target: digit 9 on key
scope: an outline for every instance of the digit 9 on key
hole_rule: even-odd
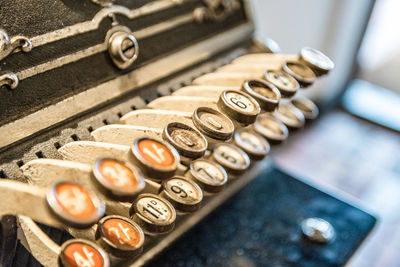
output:
[[[135,140],[135,141],[131,148],[132,153],[134,160],[141,169],[144,174],[149,177],[154,179],[163,180],[173,176],[177,168],[178,164],[180,160],[180,156],[174,147],[165,142],[151,138],[145,137]]]

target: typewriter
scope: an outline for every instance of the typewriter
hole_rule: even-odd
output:
[[[274,45],[253,40],[254,25],[249,0],[26,0],[20,1],[2,0],[0,10],[0,126],[0,183],[1,245],[0,258],[2,266],[121,266],[164,265],[168,266],[229,265],[251,266],[258,265],[342,265],[348,260],[375,224],[375,218],[362,210],[274,169],[270,156],[294,133],[319,114],[315,103],[299,94],[331,70],[335,64],[320,51],[309,47],[299,48],[299,54],[281,54]],[[241,256],[247,240],[265,238],[257,242],[258,252],[248,261],[229,262],[229,248]],[[248,203],[252,192],[237,200],[236,195],[249,190],[247,184],[257,189],[258,212],[251,210]],[[270,228],[256,225],[256,217],[260,214],[269,218]],[[209,240],[225,233],[232,239]],[[234,225],[241,224],[245,217],[248,231]]]

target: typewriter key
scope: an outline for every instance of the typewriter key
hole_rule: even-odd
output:
[[[259,104],[261,108],[265,111],[273,111],[278,106],[281,96],[280,91],[272,84],[263,80],[259,79],[254,79],[252,80],[248,80],[243,83],[241,90],[253,97]]]
[[[179,155],[175,148],[164,142],[152,138],[144,137],[136,140],[131,148],[132,153],[137,163],[142,170],[145,175],[151,178],[160,180],[168,178],[174,175],[179,163],[180,159]]]
[[[253,123],[256,119],[257,116],[260,112],[260,107],[257,101],[249,95],[243,92],[232,90],[226,90],[222,92],[218,101],[218,106],[221,110],[223,112],[229,117],[233,120],[246,125]]]
[[[285,105],[280,105],[278,109],[276,110],[275,115],[278,119],[282,121],[289,129],[297,129],[302,127],[305,123],[305,118],[301,111],[295,107],[291,105],[287,104],[283,104]]]
[[[176,212],[173,206],[165,199],[159,196],[145,193],[138,196],[131,208],[131,216],[134,221],[140,225],[146,234],[159,233],[166,233],[170,231],[174,228],[176,216]]]
[[[290,97],[296,94],[296,93],[299,88],[299,84],[296,79],[291,76],[288,74],[282,71],[272,70],[267,70],[264,74],[264,79],[269,82],[276,86],[280,92],[282,97]]]
[[[213,151],[212,158],[218,163],[225,168],[227,172],[234,175],[243,173],[250,165],[250,160],[247,154],[241,149],[234,145],[226,143],[222,143],[216,145]]]
[[[46,198],[49,206],[54,213],[64,221],[72,226],[79,228],[83,228],[88,227],[96,222],[104,215],[105,205],[97,196],[78,185],[71,182],[61,182],[54,185],[48,193]]]
[[[302,88],[308,87],[309,86],[314,83],[315,79],[316,81],[316,76],[312,69],[306,65],[298,62],[291,62],[285,61],[282,68],[284,72],[286,72],[297,80]]]
[[[118,257],[132,257],[142,252],[143,248],[144,238],[144,234],[142,230],[136,223],[125,217],[113,215],[105,217],[99,221],[97,229],[96,237],[99,241],[103,248],[104,247],[106,251]]]
[[[200,207],[201,202],[203,198],[203,193],[199,186],[194,182],[183,177],[175,176],[163,182],[163,190],[161,196],[170,201],[171,204],[178,210],[184,212],[192,212],[196,210]]]
[[[225,185],[227,181],[227,175],[225,169],[220,165],[215,162],[205,159],[200,159],[193,161],[190,165],[190,170],[184,175],[195,181],[204,191],[215,193],[221,191]]]
[[[318,116],[319,112],[318,108],[314,102],[309,99],[305,98],[301,97],[303,98],[296,98],[291,100],[291,104],[293,105],[302,112],[306,120],[307,119],[314,119]]]
[[[104,250],[99,247],[95,244],[89,241],[82,239],[72,239],[65,242],[61,247],[61,251],[59,256],[59,260],[60,266],[67,267],[75,267],[79,266],[92,267],[110,267],[110,262],[109,257]]]
[[[226,116],[220,112],[214,109],[207,107],[198,107],[194,112],[192,118],[194,124],[205,136],[222,141],[227,140],[231,138],[234,130],[234,126],[231,120]]]
[[[305,63],[307,65],[314,71],[317,76],[320,76],[328,73],[328,72],[334,68],[334,64],[332,60],[320,51],[316,49],[309,47],[305,47],[301,49],[299,58],[301,62]]]
[[[186,162],[203,156],[208,146],[206,138],[197,130],[185,124],[178,122],[169,123],[164,129],[163,134],[164,140],[171,144],[178,152],[181,157],[181,160]]]
[[[266,138],[272,143],[274,144],[279,143],[287,139],[288,135],[288,130],[286,126],[279,120],[270,114],[266,113],[259,115],[256,121],[253,126],[254,130],[261,135]]]
[[[269,153],[270,149],[269,143],[260,135],[248,129],[244,128],[235,132],[234,137],[234,141],[235,145],[242,149],[247,153],[250,158],[255,160],[259,160],[265,157]]]
[[[135,195],[139,192],[145,187],[145,183],[144,179],[139,170],[132,166],[128,166],[114,159],[103,158],[96,160],[93,170],[94,177],[99,184],[111,194],[120,197],[131,197]]]

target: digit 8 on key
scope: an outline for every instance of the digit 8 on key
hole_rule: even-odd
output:
[[[163,141],[147,137],[141,137],[143,138],[136,139],[134,143],[131,148],[132,155],[134,160],[141,169],[144,174],[149,177],[154,179],[161,180],[166,179],[173,176],[178,166],[180,160],[180,156],[174,147]]]

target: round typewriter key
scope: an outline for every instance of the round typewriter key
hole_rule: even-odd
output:
[[[67,241],[62,245],[60,249],[61,251],[59,255],[59,264],[64,267],[79,267],[83,266],[88,267],[110,267],[110,261],[108,256],[105,251],[95,244],[89,241],[81,239],[72,239]]]
[[[163,182],[163,190],[161,196],[169,200],[172,205],[178,210],[184,212],[192,212],[198,209],[202,200],[203,196],[202,190],[200,188],[196,183],[183,177],[175,176]]]
[[[244,150],[248,155],[251,159],[259,160],[265,157],[269,153],[270,149],[269,143],[260,135],[248,129],[243,128],[235,132],[234,137],[234,141],[235,145]]]
[[[137,163],[141,168],[144,173],[149,177],[154,179],[158,179],[162,180],[173,176],[177,168],[180,158],[178,153],[175,148],[164,142],[152,138],[144,137],[136,140],[135,141],[131,148],[132,153]]]
[[[125,164],[113,159],[103,158],[105,159],[97,159],[93,169],[93,173],[96,180],[101,186],[113,195],[121,197],[131,197],[135,195],[142,190],[145,186],[145,182],[143,177],[139,171],[132,166],[129,167]]]
[[[163,138],[173,146],[177,150],[181,157],[181,161],[184,158],[191,160],[203,156],[208,146],[207,140],[205,138],[199,131],[189,126],[182,123],[177,122],[173,122],[168,124],[164,129],[163,134]]]
[[[327,243],[332,240],[335,236],[335,232],[334,229],[330,223],[320,218],[308,218],[303,221],[301,225],[302,231],[304,236],[311,241],[319,243]]]
[[[309,47],[305,47],[301,49],[300,54],[300,61],[305,63],[307,65],[314,71],[317,76],[320,76],[326,74],[331,70],[334,68],[334,64],[332,60],[320,51],[316,49]]]
[[[125,217],[113,215],[105,217],[99,221],[97,229],[97,237],[101,245],[110,253],[118,257],[131,257],[136,255],[143,250],[144,234],[142,230],[136,223]]]
[[[275,144],[284,141],[288,136],[288,130],[286,126],[279,120],[270,114],[264,113],[259,116],[253,126],[254,130],[258,133],[269,140],[270,142]]]
[[[281,96],[280,91],[272,84],[265,81],[261,79],[254,79],[252,80],[248,80],[243,83],[241,90],[253,97],[259,104],[261,108],[265,111],[273,111],[278,106]]]
[[[69,182],[61,182],[54,185],[49,191],[47,195],[47,202],[52,211],[61,219],[72,226],[79,228],[88,227],[96,222],[104,215],[105,207],[104,203],[96,196],[77,184]]]
[[[234,145],[226,143],[222,143],[215,146],[214,150],[212,155],[215,161],[225,168],[228,173],[234,174],[240,174],[244,172],[250,165],[250,160],[247,154],[243,150],[239,148]]]
[[[275,112],[275,116],[280,120],[290,129],[297,129],[302,127],[305,123],[305,118],[301,111],[295,107],[291,105],[286,104],[284,105],[280,105],[278,109]]]
[[[282,71],[272,70],[267,70],[264,74],[264,76],[265,80],[271,83],[277,87],[283,97],[290,97],[296,94],[296,93],[299,88],[299,84],[296,79],[291,76],[288,74]]]
[[[291,104],[293,105],[302,112],[306,120],[307,119],[314,119],[318,116],[319,112],[318,108],[314,102],[309,99],[305,98],[296,98],[291,100]]]
[[[246,125],[253,123],[260,112],[260,107],[257,101],[249,95],[243,92],[232,90],[224,90],[221,94],[217,104],[221,111],[225,113],[230,118]]]
[[[199,159],[194,161],[190,164],[190,168],[186,175],[189,178],[193,180],[205,191],[215,193],[221,191],[225,185],[227,181],[227,175],[225,169],[220,165],[215,162],[205,159]]]
[[[314,83],[315,79],[316,81],[316,76],[312,69],[306,65],[298,62],[291,62],[285,61],[282,68],[284,72],[286,72],[297,80],[302,88],[308,87],[309,86]]]
[[[218,111],[208,107],[199,107],[193,112],[192,119],[194,124],[199,130],[201,132],[206,136],[215,139],[223,141],[227,140],[231,138],[234,130],[234,126],[231,120],[225,115]]]
[[[132,219],[140,225],[146,234],[159,233],[166,233],[170,231],[174,228],[176,216],[176,212],[173,206],[165,199],[159,196],[151,194],[140,194],[133,204],[131,209],[131,213]]]

